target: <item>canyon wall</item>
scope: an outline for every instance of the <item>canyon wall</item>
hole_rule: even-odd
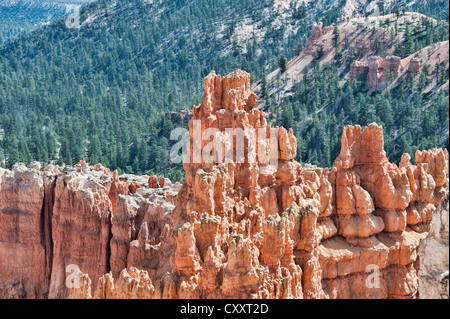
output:
[[[449,201],[447,196],[442,202],[433,214],[431,227],[427,238],[422,241],[419,247],[420,268],[419,271],[419,292],[420,298],[429,299],[449,298]]]
[[[83,162],[73,167],[47,167],[15,165],[12,170],[0,169],[0,298],[383,298],[417,298],[435,288],[426,288],[419,277],[424,270],[435,266],[437,255],[449,252],[441,231],[438,252],[435,244],[427,244],[436,226],[435,219],[442,218],[448,198],[448,151],[440,149],[416,152],[414,166],[406,153],[398,165],[389,162],[383,149],[383,132],[380,126],[372,124],[363,129],[358,125],[344,128],[341,151],[332,170],[302,165],[296,162],[297,141],[292,131],[268,125],[263,112],[255,108],[256,96],[250,90],[250,74],[239,70],[224,77],[212,73],[205,78],[203,102],[193,108],[189,126],[189,153],[184,157],[185,181],[182,186],[154,176],[119,175],[100,165],[90,166]],[[196,134],[212,129],[214,140],[195,139]],[[205,151],[196,159],[197,148]],[[238,135],[243,141],[242,148],[238,144]]]

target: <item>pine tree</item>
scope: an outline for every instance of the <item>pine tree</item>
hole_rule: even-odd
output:
[[[286,72],[287,68],[288,61],[287,60],[285,56],[280,56],[278,62],[278,66],[280,70],[280,73],[283,74]]]
[[[336,25],[333,30],[333,40],[334,46],[336,47],[336,51],[338,49],[340,42],[340,32],[338,27]]]
[[[294,115],[293,111],[292,106],[289,102],[284,108],[283,110],[282,117],[282,121],[283,125],[286,129],[293,128],[294,126]]]

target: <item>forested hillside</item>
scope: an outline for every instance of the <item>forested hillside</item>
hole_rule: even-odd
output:
[[[0,45],[12,40],[37,28],[65,15],[77,6],[94,1],[92,0],[0,0]]]
[[[404,12],[370,19],[352,20],[339,24],[315,40],[316,45],[310,43],[301,54],[262,79],[257,87],[262,109],[269,113],[273,122],[293,129],[298,141],[298,161],[331,167],[340,150],[340,138],[344,125],[357,124],[365,126],[373,122],[383,125],[385,135],[385,148],[391,161],[398,163],[402,154],[406,152],[413,156],[413,150],[440,147],[448,148],[449,105],[448,94],[449,68],[448,21],[436,21],[426,16]],[[374,83],[366,83],[367,78],[361,74],[351,84],[352,62],[368,63],[369,57],[378,56],[382,59],[393,55],[397,56],[399,65],[398,75],[390,74],[383,85],[377,89],[373,89]],[[419,60],[420,69],[413,73],[408,70],[411,59]]]
[[[272,1],[249,0],[232,2],[221,0],[151,2],[135,0],[115,2],[102,0],[85,7],[81,12],[81,28],[68,30],[63,20],[54,23],[3,47],[0,51],[0,127],[3,131],[3,159],[8,167],[19,161],[30,162],[33,158],[46,163],[53,160],[60,164],[74,164],[84,157],[91,163],[98,162],[121,171],[140,173],[151,172],[162,173],[171,178],[182,178],[180,168],[171,167],[168,159],[169,135],[172,128],[180,123],[172,123],[168,112],[189,108],[200,101],[204,77],[212,70],[223,75],[238,68],[250,71],[255,79],[265,70],[276,64],[279,55],[294,56],[296,47],[307,39],[311,24],[306,16],[322,16],[317,9],[303,5],[296,9],[286,8],[274,9]],[[330,5],[332,10],[340,10]]]
[[[16,162],[28,163],[34,160],[49,163],[73,165],[84,158],[92,164],[99,162],[122,173],[161,174],[175,181],[183,178],[183,168],[171,164],[168,158],[171,142],[168,135],[174,126],[187,126],[181,115],[173,114],[200,102],[204,78],[212,69],[222,76],[239,68],[251,73],[254,86],[264,82],[265,76],[302,52],[306,45],[314,22],[321,21],[326,25],[339,24],[346,16],[342,13],[349,1],[318,1],[306,3],[299,1],[246,0],[238,1],[214,0],[195,0],[157,1],[131,0],[115,1],[99,0],[81,9],[80,28],[69,29],[61,19],[0,47],[0,162],[9,168]],[[261,92],[260,96],[273,121],[294,129],[299,138],[298,160],[332,166],[342,125],[348,124],[366,124],[374,120],[385,126],[388,147],[388,155],[395,159],[410,147],[427,148],[448,144],[448,91],[424,95],[415,80],[406,77],[392,89],[368,95],[363,83],[349,84],[344,72],[335,72],[346,64],[339,60],[321,64],[317,55],[317,62],[308,66],[303,82],[295,84],[290,95],[278,99],[277,94]],[[414,30],[398,44],[401,50],[403,41],[413,41],[413,50],[444,40],[441,36],[431,36],[431,42],[422,44],[423,31]],[[436,19],[445,2],[435,1],[433,7],[418,6],[417,10],[427,9]],[[435,84],[432,68],[419,85]],[[439,81],[449,81],[441,67]],[[277,81],[266,84],[276,91]],[[448,31],[448,24],[445,20],[440,27]],[[393,5],[382,9],[393,11],[397,8]]]

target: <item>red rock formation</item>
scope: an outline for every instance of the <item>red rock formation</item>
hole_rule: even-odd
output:
[[[399,57],[393,56],[389,56],[384,59],[377,56],[372,56],[368,58],[368,62],[355,61],[351,64],[350,73],[350,83],[352,84],[361,77],[365,78],[366,84],[366,88],[372,90],[376,90],[381,88],[388,83],[399,76],[401,60]]]
[[[47,263],[49,254],[48,233],[41,225],[45,217],[43,207],[46,193],[44,183],[43,172],[33,168],[27,168],[22,164],[16,164],[11,171],[0,168],[0,298],[45,298],[48,293],[50,270]]]
[[[322,31],[323,23],[321,22],[318,23],[313,25],[310,37],[309,37],[305,46],[305,53],[310,54],[320,48],[320,44],[319,41],[323,34],[323,29]]]
[[[53,207],[52,220],[53,259],[49,298],[55,298],[65,297],[64,291],[66,267],[72,264],[77,265],[81,271],[89,274],[94,283],[109,269],[109,240],[111,229],[111,218],[112,208],[109,193],[111,185],[111,178],[106,179],[96,178],[110,172],[99,165],[92,170],[85,168],[83,173],[69,170],[62,170],[57,176],[55,190],[55,202]]]
[[[354,61],[351,65],[350,70],[350,83],[353,84],[356,80],[360,80],[362,78],[366,78],[369,71],[369,67],[367,62],[358,61]]]
[[[366,87],[371,88],[378,88],[379,83],[379,79],[381,75],[380,69],[384,68],[383,67],[383,59],[377,56],[370,56],[368,60],[368,66],[369,70],[367,76],[366,83]]]
[[[341,151],[332,170],[302,166],[295,161],[297,143],[292,131],[267,125],[264,113],[254,108],[257,98],[250,90],[250,75],[239,70],[223,78],[213,73],[206,77],[203,102],[195,107],[189,124],[190,142],[184,164],[187,179],[180,188],[168,180],[151,177],[120,176],[99,165],[92,167],[82,163],[74,168],[49,166],[43,171],[18,165],[11,171],[0,169],[0,296],[4,298],[67,297],[76,298],[418,298],[418,246],[427,233],[435,207],[448,195],[448,152],[438,149],[416,153],[416,165],[410,164],[410,157],[405,154],[398,166],[389,162],[384,151],[382,128],[374,123],[367,127],[349,126],[343,131]],[[212,140],[194,140],[199,130],[213,129],[217,150],[239,150],[237,139],[228,129],[243,128],[243,161],[225,161],[227,152],[218,151],[210,162],[208,152],[196,159],[195,146],[207,147]],[[66,266],[76,264],[81,272],[69,274]],[[77,284],[78,288],[66,289],[66,283]]]
[[[148,187],[151,188],[159,188],[159,186],[158,177],[155,175],[153,175],[149,177],[148,183]]]
[[[384,71],[382,75],[381,82],[387,82],[398,77],[399,75],[400,70],[401,58],[396,56],[389,56],[384,59]]]
[[[420,59],[415,58],[411,58],[410,62],[408,66],[408,72],[412,74],[418,74],[420,69],[421,63]]]

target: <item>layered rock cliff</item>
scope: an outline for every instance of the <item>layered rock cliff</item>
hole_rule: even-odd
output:
[[[205,78],[203,103],[194,107],[189,125],[190,141],[184,163],[186,179],[182,186],[154,177],[120,176],[99,165],[90,167],[83,162],[74,167],[25,167],[19,164],[8,170],[0,169],[0,298],[356,298],[419,298],[419,273],[424,260],[418,257],[420,244],[428,236],[434,215],[441,214],[437,207],[448,198],[448,151],[440,149],[416,152],[414,166],[406,153],[398,165],[389,162],[383,149],[383,135],[381,126],[372,124],[363,129],[359,126],[347,126],[343,132],[341,151],[332,170],[299,165],[295,160],[297,143],[292,131],[268,125],[263,112],[255,108],[257,98],[250,90],[250,74],[239,70],[224,77],[212,73]],[[199,140],[194,137],[212,128],[214,140]],[[207,151],[197,158],[196,148]],[[239,149],[238,136],[245,142]]]
[[[433,213],[432,222],[427,238],[420,243],[419,250],[419,257],[421,261],[419,272],[419,293],[421,298],[431,299],[444,298],[449,299],[449,208],[448,197],[441,202],[441,203]]]

